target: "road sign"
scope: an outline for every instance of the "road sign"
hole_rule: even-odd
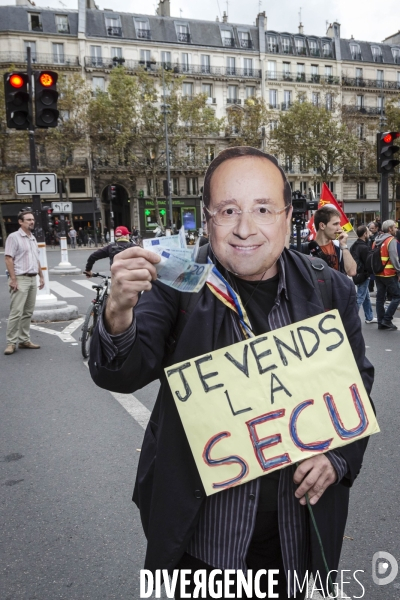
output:
[[[15,187],[17,195],[30,195],[34,194],[47,195],[53,195],[57,193],[57,176],[53,173],[24,173],[15,175]]]
[[[51,202],[51,209],[52,207],[54,213],[72,213],[73,207],[72,202]]]

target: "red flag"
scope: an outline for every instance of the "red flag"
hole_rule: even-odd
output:
[[[326,183],[324,182],[322,186],[322,189],[318,206],[318,209],[322,208],[324,205],[328,204],[332,205],[340,212],[341,218],[340,224],[343,230],[347,232],[352,230],[353,228],[347,217],[333,195]],[[314,240],[316,236],[316,232],[314,224],[314,218],[312,215],[307,225],[310,231],[308,238],[309,241]]]
[[[319,203],[318,208],[322,208],[323,205],[329,204],[333,205],[341,214],[341,219],[340,224],[343,230],[347,232],[352,230],[353,228],[347,217],[337,202],[334,196],[330,190],[327,184],[324,182],[322,186],[322,189]]]

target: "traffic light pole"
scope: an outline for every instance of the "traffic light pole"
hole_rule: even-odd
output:
[[[389,219],[389,180],[388,173],[381,172],[381,192],[380,207],[380,211],[381,223]]]
[[[39,251],[39,259],[45,283],[44,288],[38,291],[35,308],[41,307],[44,304],[51,302],[57,301],[57,297],[53,295],[50,290],[45,238],[42,221],[41,200],[39,195],[36,194],[32,196],[32,208],[35,219],[35,229],[34,233],[38,243]],[[29,138],[30,160],[30,169],[32,173],[37,173],[37,164],[35,142],[35,128],[33,114],[33,87],[32,83],[33,79],[32,73],[31,52],[31,48],[27,46],[27,71],[29,86]]]

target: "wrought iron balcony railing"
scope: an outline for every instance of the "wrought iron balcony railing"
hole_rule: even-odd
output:
[[[109,26],[108,28],[107,26],[107,32],[109,36],[120,37],[122,37],[122,27]]]
[[[355,87],[381,89],[400,89],[400,81],[385,81],[377,79],[352,78],[344,76],[342,79],[342,85],[346,87]]]
[[[246,48],[249,49],[253,48],[252,40],[248,39],[240,39],[240,45],[242,48]]]
[[[138,29],[137,32],[137,38],[140,39],[146,39],[150,40],[151,38],[151,30],[149,29]]]
[[[315,74],[297,73],[271,71],[267,71],[266,76],[267,80],[272,81],[302,82],[315,83],[322,84],[335,85],[339,85],[340,81],[339,77],[333,76],[324,76]]]
[[[241,99],[231,98],[227,98],[227,104],[241,104]]]
[[[67,23],[63,24],[59,23],[57,26],[57,32],[60,33],[70,33],[69,23],[68,25]]]
[[[31,55],[33,65],[56,65],[75,66],[79,66],[79,58],[78,56],[63,54],[47,54],[32,52]],[[0,63],[12,63],[19,64],[27,62],[27,56],[25,52],[0,52]]]
[[[178,41],[185,43],[191,43],[191,37],[190,33],[184,32],[178,32],[177,35]]]
[[[226,47],[235,47],[235,41],[233,37],[228,38],[228,37],[224,38],[223,39],[223,45]]]
[[[379,116],[381,113],[385,115],[385,108],[381,109],[380,107],[372,107],[360,106],[348,105],[344,105],[344,107],[343,107],[345,111],[355,113],[359,113],[365,115],[375,115]]]

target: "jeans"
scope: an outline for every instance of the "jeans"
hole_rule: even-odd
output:
[[[75,249],[76,245],[76,237],[72,237],[71,235],[70,239],[71,245],[71,249]]]
[[[400,302],[400,288],[397,275],[392,277],[388,277],[376,276],[377,293],[376,298],[376,309],[378,324],[386,325],[390,325],[396,310]],[[384,306],[385,298],[387,291],[391,294],[392,299],[386,311]]]
[[[369,286],[370,280],[369,278],[364,282],[357,286],[357,302],[358,310],[362,304],[362,306],[364,311],[365,319],[369,321],[373,320],[373,313],[370,299],[369,290]]]

